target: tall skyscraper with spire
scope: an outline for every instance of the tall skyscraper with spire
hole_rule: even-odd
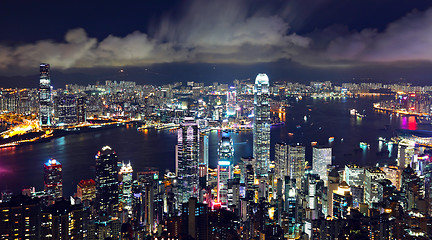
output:
[[[256,175],[259,177],[266,176],[268,175],[270,158],[270,128],[271,124],[270,119],[269,91],[269,77],[265,74],[259,73],[256,78],[254,88],[254,112],[253,135],[253,154],[256,161]]]
[[[51,93],[50,70],[50,65],[45,63],[41,63],[40,66],[40,74],[39,97],[39,117],[40,125],[43,126],[49,126],[52,124],[51,107]]]

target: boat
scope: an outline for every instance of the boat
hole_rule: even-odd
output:
[[[359,144],[360,148],[370,148],[370,144],[369,144],[365,142],[360,142]]]
[[[334,141],[334,137],[330,137],[328,140],[329,142],[333,142]]]
[[[290,133],[292,132],[288,133],[289,136],[293,136],[294,134],[295,133]]]
[[[351,109],[350,111],[350,115],[355,116],[361,118],[362,118],[366,117],[365,110],[363,110],[363,113],[358,112],[356,109]]]
[[[316,146],[317,144],[317,142],[311,142],[311,146]]]

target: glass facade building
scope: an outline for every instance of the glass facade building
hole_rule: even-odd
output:
[[[253,154],[256,161],[256,175],[260,177],[264,176],[268,176],[270,157],[270,128],[271,124],[270,115],[269,92],[269,79],[267,75],[262,73],[257,75],[255,82],[254,89],[254,112],[253,135]]]

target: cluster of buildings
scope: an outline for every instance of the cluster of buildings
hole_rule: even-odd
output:
[[[287,93],[286,88],[291,87],[299,90],[302,86],[286,84],[284,89],[276,84],[271,87],[267,74],[258,74],[253,84],[236,80],[234,88],[217,84],[206,87],[189,81],[186,87],[179,84],[168,85],[160,88],[148,87],[139,87],[129,82],[107,82],[103,88],[99,86],[68,86],[66,95],[73,94],[76,103],[83,93],[86,112],[116,116],[132,116],[135,110],[147,121],[165,121],[177,119],[179,124],[175,149],[175,172],[161,173],[153,168],[134,173],[133,164],[121,161],[114,150],[108,146],[103,147],[95,156],[95,174],[94,179],[80,181],[75,195],[67,199],[62,193],[62,166],[56,159],[50,159],[44,166],[44,190],[36,193],[34,189],[24,189],[20,196],[2,196],[0,207],[0,238],[7,239],[198,239],[430,239],[432,235],[432,163],[426,150],[411,142],[401,142],[398,147],[398,166],[366,167],[349,164],[342,167],[332,166],[332,147],[312,145],[312,165],[306,163],[306,146],[302,144],[275,143],[275,158],[270,160],[270,128],[272,124],[272,105],[279,107],[278,103]],[[214,169],[209,168],[209,140],[206,131],[210,122],[239,124],[250,118],[253,135],[253,156],[234,159],[234,145],[229,132],[223,132],[218,147],[218,166]],[[39,118],[42,125],[50,125],[54,120],[59,121],[62,110],[57,118],[51,111],[51,90],[49,80],[49,65],[41,65],[41,84],[39,92]],[[312,82],[310,88],[318,92],[334,89],[330,82]],[[102,109],[93,106],[91,101],[103,103]],[[72,108],[78,104],[64,103]]]

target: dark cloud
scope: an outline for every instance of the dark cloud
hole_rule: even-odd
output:
[[[273,63],[285,58],[307,68],[346,68],[367,66],[376,62],[389,63],[404,61],[410,66],[419,62],[432,62],[432,56],[432,9],[421,11],[413,11],[382,28],[368,28],[357,30],[341,24],[298,34],[293,30],[301,28],[300,21],[307,22],[317,13],[336,5],[334,0],[309,1],[275,1],[275,4],[261,7],[260,1],[209,1],[196,0],[186,2],[180,10],[162,16],[149,27],[152,31],[147,33],[136,31],[123,36],[109,35],[103,38],[90,37],[84,28],[75,28],[67,31],[62,41],[44,40],[17,45],[0,44],[0,74],[5,75],[23,74],[36,66],[41,62],[47,62],[57,69],[85,69],[97,67],[144,66],[157,64],[180,63],[237,64]]]

